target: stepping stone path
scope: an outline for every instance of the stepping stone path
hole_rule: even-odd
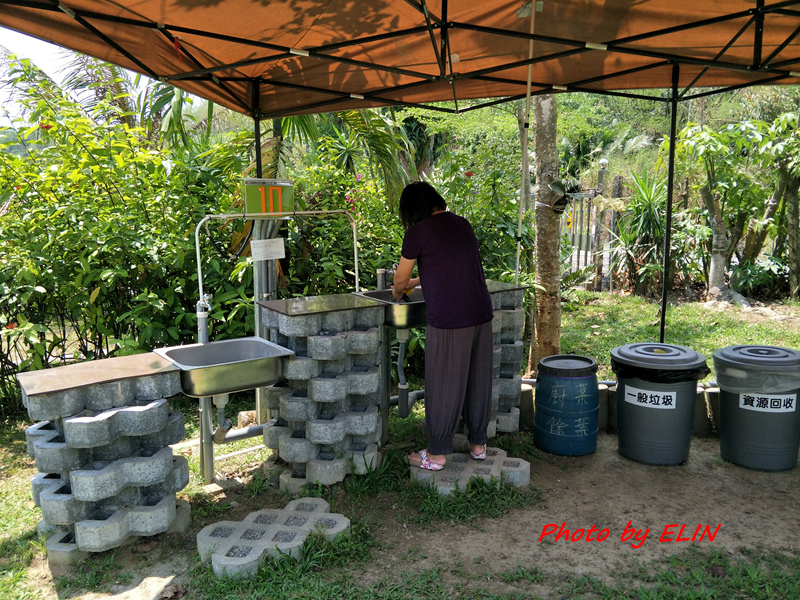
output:
[[[350,520],[340,514],[330,514],[328,502],[317,498],[301,498],[289,502],[284,509],[266,509],[250,513],[241,521],[222,521],[203,528],[197,535],[198,554],[203,562],[211,562],[213,571],[218,578],[229,577],[251,578],[255,575],[267,557],[285,554],[299,559],[301,549],[309,534],[318,531],[332,541],[341,533],[350,531]]]
[[[518,487],[527,487],[530,482],[530,463],[522,459],[508,457],[506,452],[497,448],[488,447],[486,460],[473,460],[469,453],[456,453],[448,455],[444,470],[432,471],[413,466],[410,469],[412,480],[417,482],[434,486],[439,494],[446,495],[453,493],[457,485],[461,491],[465,489],[470,479],[479,478],[489,483],[493,477],[498,488],[502,479],[505,483]]]

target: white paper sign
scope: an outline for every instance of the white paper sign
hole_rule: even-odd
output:
[[[795,412],[797,401],[797,394],[769,395],[753,393],[754,394],[740,394],[740,398],[739,407],[743,409],[762,412],[777,413]]]
[[[628,386],[625,386],[625,394],[624,399],[629,403],[646,408],[663,409],[676,409],[676,392],[672,392],[645,390]]]
[[[284,238],[276,238],[265,240],[250,240],[252,256],[254,261],[274,260],[285,258]]]

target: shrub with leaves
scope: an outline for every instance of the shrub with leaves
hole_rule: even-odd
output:
[[[0,313],[3,396],[12,403],[19,396],[13,376],[19,370],[39,369],[69,359],[91,359],[193,341],[196,324],[197,278],[194,237],[194,225],[207,213],[224,211],[238,190],[231,182],[233,173],[238,172],[242,143],[225,143],[204,158],[185,150],[177,157],[148,143],[145,131],[97,116],[112,113],[101,101],[95,114],[86,112],[27,61],[10,62],[7,73],[24,113],[0,134],[0,223]],[[214,322],[218,337],[241,335],[252,328],[252,303],[243,315],[235,313],[248,298],[248,281],[233,272],[235,265],[227,259],[211,259],[203,271],[206,288],[216,294]],[[211,256],[211,248],[205,243],[202,255]]]

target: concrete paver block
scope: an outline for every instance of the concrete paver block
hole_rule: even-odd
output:
[[[501,363],[521,363],[524,353],[523,342],[518,340],[511,343],[500,345],[501,351]]]
[[[337,311],[322,313],[321,318],[321,325],[322,331],[333,332],[341,332],[350,330],[353,327],[355,318],[355,311],[351,310],[340,310],[342,311]]]
[[[142,448],[149,447],[158,448],[178,443],[186,437],[185,430],[185,420],[182,411],[170,411],[162,428],[151,434],[141,436],[137,434],[131,437],[138,439]],[[96,448],[94,451],[94,458],[98,460],[104,460]]]
[[[279,443],[281,436],[288,434],[290,435],[292,431],[290,427],[278,425],[276,421],[275,423],[267,425],[264,429],[263,439],[266,447],[274,450],[278,450],[280,446]]]
[[[343,415],[323,412],[317,419],[307,422],[306,429],[306,436],[313,444],[334,444],[343,440],[345,436],[345,429],[346,421]]]
[[[91,449],[68,448],[63,436],[55,432],[55,435],[41,437],[33,443],[37,470],[44,473],[64,473],[81,467],[90,461],[92,457]]]
[[[169,407],[166,399],[162,398],[141,406],[126,406],[103,411],[98,414],[94,414],[75,416],[64,420],[64,435],[67,446],[74,448],[89,448],[106,445],[123,436],[146,435],[154,433],[162,429],[169,414]]]
[[[460,489],[465,489],[470,479],[479,478],[489,482],[493,477],[498,487],[502,480],[516,487],[524,487],[530,484],[530,463],[522,459],[508,457],[506,452],[498,448],[488,447],[487,452],[487,459],[480,461],[473,460],[468,453],[464,454],[452,454],[447,457],[447,463],[444,469],[440,471],[428,471],[414,466],[410,467],[412,481],[434,486],[440,494],[445,495],[455,492],[456,486]]]
[[[23,386],[22,391],[22,401],[32,421],[49,421],[78,413],[85,408],[85,397],[80,388],[71,388],[66,390],[29,396]]]
[[[32,479],[32,498],[36,506],[40,506],[40,496],[41,492],[54,486],[55,485],[61,486],[67,483],[58,473],[37,473]]]
[[[375,307],[371,307],[359,309],[355,311],[354,322],[353,327],[367,328],[380,327],[383,325],[385,315],[385,310],[384,306],[377,306]]]
[[[359,406],[353,406],[350,411],[344,414],[345,424],[345,432],[349,435],[367,435],[374,432],[378,426],[379,418],[379,414],[378,407],[374,405],[363,405]]]
[[[525,315],[524,309],[519,308],[517,309],[499,311],[502,325],[501,332],[501,343],[511,343],[523,338]]]
[[[520,359],[519,361],[511,362],[502,362],[498,370],[497,377],[504,378],[510,378],[520,373],[521,369],[522,360]]]
[[[349,463],[348,458],[344,456],[338,457],[335,455],[321,452],[316,459],[308,461],[306,468],[306,481],[326,485],[333,485],[342,481],[349,471]]]
[[[321,331],[321,314],[315,314],[290,316],[283,314],[278,314],[278,329],[281,334],[290,337],[306,337],[316,335]]]
[[[377,352],[367,354],[353,353],[350,354],[353,366],[360,367],[364,366],[368,367],[380,365],[381,361],[381,356],[380,343]]]
[[[348,375],[345,373],[324,373],[320,377],[310,380],[308,384],[308,397],[315,402],[324,403],[340,402],[344,400],[348,391]],[[291,420],[288,416],[284,418]]]
[[[73,566],[90,557],[89,552],[79,550],[74,540],[74,535],[65,527],[58,527],[50,530],[46,537],[46,547],[48,564],[52,567],[66,567]]]
[[[372,328],[349,331],[347,340],[348,342],[348,351],[350,354],[363,355],[372,355],[378,352],[380,345],[380,331],[378,327],[372,327]]]
[[[279,489],[283,492],[291,496],[300,496],[303,492],[303,487],[308,482],[306,478],[297,476],[291,468],[283,471],[279,478]]]
[[[348,352],[347,332],[334,333],[327,331],[322,331],[319,335],[308,337],[308,354],[310,358],[317,360],[339,360],[345,357]]]
[[[373,443],[367,444],[360,444],[354,444],[353,450],[347,453],[349,472],[353,475],[365,475],[371,470],[377,469],[380,465],[381,455],[378,451],[377,444]]]
[[[286,554],[299,559],[301,547],[310,533],[318,531],[327,538],[333,540],[342,533],[349,531],[350,521],[342,515],[329,513],[329,503],[319,498],[301,498],[289,502],[284,509],[265,509],[250,514],[241,521],[224,521],[209,525],[197,533],[198,552],[202,562],[211,562],[213,572],[218,578],[229,577],[249,578],[255,575],[267,556]]]
[[[368,367],[354,367],[347,374],[347,393],[360,396],[375,393],[379,390],[380,384],[380,370],[378,366]]]
[[[161,398],[168,398],[177,395],[181,393],[180,372],[166,373],[134,378],[135,388],[134,394],[137,401],[149,401]]]
[[[100,411],[131,404],[137,400],[146,401],[173,396],[180,393],[180,372],[176,370],[143,377],[134,377],[107,382],[99,383],[29,396],[22,390],[23,402],[31,419],[35,421],[50,421],[75,415],[85,410]]]
[[[520,374],[515,374],[510,377],[501,377],[497,380],[500,384],[499,397],[518,397],[520,393],[522,384],[522,378]]]
[[[305,438],[303,432],[293,432],[282,435],[279,440],[279,456],[284,460],[291,463],[305,463],[317,457],[318,452],[318,446],[314,444],[309,440]]]
[[[315,402],[308,396],[308,392],[302,389],[294,390],[290,389],[281,396],[280,405],[280,416],[287,421],[298,422],[304,421],[316,418],[320,409]]]
[[[104,461],[91,463],[82,469],[71,471],[70,478],[72,492],[76,499],[83,501],[95,501],[115,495],[127,486],[149,486],[165,480],[174,471],[172,448],[166,447],[160,450],[144,449],[135,455],[108,463]]]
[[[338,360],[322,361],[322,376],[331,376],[350,371],[355,361],[354,355],[349,354]]]
[[[59,434],[55,422],[51,421],[43,421],[26,428],[25,433],[28,454],[31,458],[35,458],[35,453],[34,444],[38,441],[43,441],[51,439]]]
[[[93,552],[105,551],[120,545],[131,535],[150,536],[165,532],[176,517],[177,511],[176,499],[174,495],[169,495],[162,498],[154,498],[145,500],[142,504],[116,511],[112,515],[98,514],[91,519],[82,520],[75,523],[75,538],[78,549]]]
[[[493,295],[499,298],[500,304],[499,308],[503,310],[515,309],[520,307],[523,305],[524,295],[524,290],[520,289],[521,290],[507,290]]]
[[[506,433],[519,431],[519,421],[520,411],[518,407],[511,407],[508,412],[502,412],[498,411],[497,416],[497,431]]]
[[[288,380],[308,380],[319,376],[322,371],[322,365],[318,360],[305,356],[292,355],[283,358],[284,377]]]

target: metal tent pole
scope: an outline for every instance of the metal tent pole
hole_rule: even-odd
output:
[[[527,203],[526,190],[530,190],[529,176],[528,140],[532,79],[532,63],[527,67],[526,103],[522,136],[522,145],[521,184],[518,211],[518,223],[516,241],[515,285],[519,284],[519,277],[522,235],[521,237],[523,210]],[[531,14],[530,29],[531,36],[534,32],[536,8],[535,0],[529,4]],[[534,42],[532,37],[529,42],[529,60],[533,59]]]
[[[665,230],[663,272],[662,281],[662,291],[659,341],[664,344],[667,303],[667,295],[670,285],[669,277],[671,234],[673,184],[675,168],[675,145],[677,134],[677,110],[679,99],[678,92],[679,68],[678,64],[673,64],[672,79],[672,94],[670,102],[671,108],[670,137],[668,168],[667,205]]]

